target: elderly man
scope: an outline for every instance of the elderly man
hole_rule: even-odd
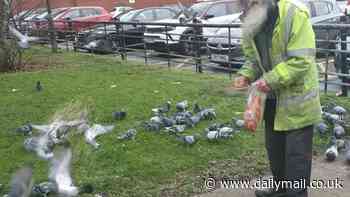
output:
[[[309,19],[310,15],[306,6],[301,2],[294,0],[243,0],[245,4],[245,13],[243,19],[243,50],[246,57],[246,62],[239,72],[239,76],[234,80],[234,87],[238,89],[246,87],[253,82],[259,90],[267,94],[264,114],[266,147],[275,184],[274,188],[267,191],[256,190],[256,197],[307,197],[307,187],[301,187],[303,182],[310,183],[312,156],[313,125],[321,120],[321,111],[319,93],[318,71],[315,62],[315,36]],[[299,187],[291,187],[288,181],[296,186],[300,182]]]

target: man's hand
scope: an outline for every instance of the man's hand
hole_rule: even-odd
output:
[[[261,79],[259,79],[259,80],[255,82],[255,86],[256,85],[258,90],[262,92],[267,93],[271,91],[271,89],[265,80]]]
[[[237,89],[241,89],[248,88],[249,84],[250,83],[248,78],[243,76],[241,76],[236,78],[235,77],[234,84],[234,88]]]

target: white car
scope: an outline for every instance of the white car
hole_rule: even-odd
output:
[[[157,21],[157,23],[165,23],[176,24],[183,23],[181,24],[191,23],[194,18],[198,20],[204,24],[228,24],[239,17],[241,13],[241,8],[238,0],[221,0],[219,1],[214,1],[197,3],[193,5],[188,9],[183,10],[183,12],[179,15],[177,19],[169,19]],[[145,38],[144,38],[149,48],[154,49],[152,50],[163,52],[169,49],[174,50],[183,54],[189,54],[193,51],[194,45],[193,38],[194,40],[194,32],[193,28],[186,26],[178,26],[174,25],[173,27],[168,26],[166,31],[164,25],[160,26],[152,25],[146,26]],[[203,37],[205,40],[212,35],[214,35],[218,28],[203,28]]]
[[[111,14],[113,19],[117,18],[119,16],[124,13],[129,11],[133,9],[134,8],[123,6],[119,6],[121,7],[114,7],[111,13],[109,14]]]

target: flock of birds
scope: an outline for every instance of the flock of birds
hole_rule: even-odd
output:
[[[60,196],[76,196],[81,193],[93,193],[93,187],[88,184],[80,187],[75,186],[70,171],[72,155],[72,151],[68,139],[70,133],[83,135],[86,142],[96,149],[101,145],[95,140],[99,136],[110,132],[114,129],[114,125],[91,124],[88,120],[86,113],[82,113],[78,120],[66,121],[57,119],[47,125],[42,125],[28,124],[16,129],[17,132],[28,136],[24,141],[24,148],[28,151],[33,152],[40,158],[48,161],[50,166],[48,177],[48,181],[37,184],[34,184],[32,177],[32,169],[26,167],[19,170],[13,177],[10,190],[8,197],[27,197],[31,196],[44,197],[50,194],[57,194]],[[185,130],[196,127],[202,120],[215,120],[217,116],[216,112],[214,108],[203,108],[195,103],[190,111],[189,102],[186,100],[175,104],[175,110],[171,110],[171,101],[167,102],[160,107],[152,109],[152,117],[141,125],[145,131],[159,133],[163,132],[175,137],[176,140],[186,145],[193,145],[201,139],[205,139],[209,141],[215,141],[228,139],[241,131],[245,125],[243,120],[234,118],[230,121],[226,123],[212,123],[201,133],[196,133],[192,135],[186,134]],[[333,103],[322,106],[322,113],[324,121],[320,123],[315,127],[318,132],[323,135],[327,135],[332,129],[330,142],[325,154],[327,161],[333,161],[338,157],[339,153],[345,153],[346,160],[350,163],[350,142],[346,139],[346,133],[345,129],[349,126],[346,121],[347,113],[346,109]],[[120,140],[134,140],[137,134],[137,130],[132,128],[116,137]],[[118,120],[122,120],[126,118],[127,114],[125,111],[112,112],[113,119]]]
[[[325,152],[325,157],[327,161],[334,161],[340,154],[344,154],[346,160],[350,165],[350,142],[346,135],[346,128],[350,128],[349,121],[347,121],[348,115],[347,111],[345,108],[334,103],[329,103],[322,106],[322,113],[323,121],[316,125],[316,130],[323,136],[328,136],[330,133],[330,141]]]

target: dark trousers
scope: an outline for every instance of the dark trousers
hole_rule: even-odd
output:
[[[312,159],[312,148],[313,126],[308,126],[300,129],[287,131],[274,131],[274,123],[276,108],[276,101],[272,99],[267,99],[264,116],[265,122],[265,133],[266,147],[270,163],[270,167],[275,181],[291,181],[306,180],[306,187],[310,182]],[[280,190],[280,192],[285,193],[284,197],[307,197],[307,188],[287,188],[289,189]]]

